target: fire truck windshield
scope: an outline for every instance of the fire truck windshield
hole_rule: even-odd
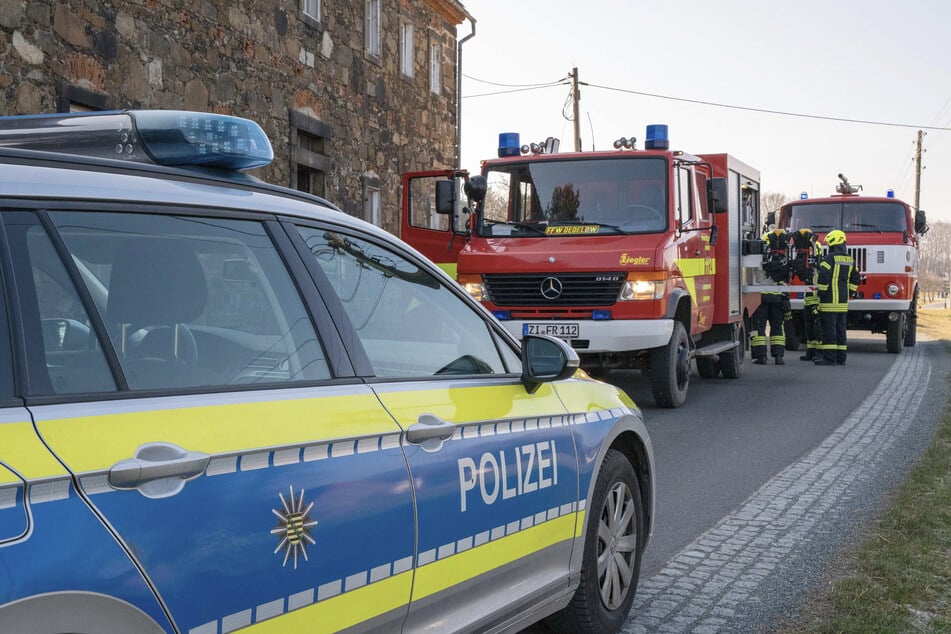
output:
[[[904,206],[898,203],[867,201],[804,204],[792,206],[787,228],[794,231],[803,228],[809,228],[815,231],[825,231],[836,228],[843,230],[847,233],[854,232],[903,232],[909,230]]]
[[[594,158],[555,160],[539,160],[490,166],[486,172],[487,192],[478,222],[477,233],[482,236],[546,236],[553,237],[588,234],[653,233],[665,231],[668,225],[667,180],[667,164],[663,158],[627,156],[623,158]]]

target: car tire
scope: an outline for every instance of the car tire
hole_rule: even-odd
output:
[[[549,619],[546,624],[553,631],[590,634],[616,632],[620,630],[628,616],[636,591],[645,539],[645,518],[638,480],[632,465],[624,454],[614,449],[608,451],[599,472],[592,498],[588,507],[589,519],[584,538],[584,551],[580,583],[567,607]]]
[[[745,344],[747,340],[745,327],[740,323],[734,329],[736,347],[719,355],[719,366],[724,378],[731,379],[737,379],[741,377],[743,372],[743,364],[746,352],[745,348]]]
[[[908,319],[907,330],[904,339],[904,347],[913,347],[916,345],[917,323],[917,316],[910,316]]]
[[[718,359],[713,357],[696,357],[696,365],[698,373],[702,378],[711,379],[717,377],[720,372],[720,369]]]
[[[664,347],[653,349],[650,356],[650,381],[652,394],[658,407],[672,408],[681,406],[685,400],[689,385],[690,366],[689,343],[686,331],[682,323],[674,321],[672,334],[669,342]]]
[[[900,353],[902,349],[902,344],[904,335],[905,317],[905,313],[899,313],[899,318],[894,321],[888,321],[886,328],[886,348],[889,353]]]

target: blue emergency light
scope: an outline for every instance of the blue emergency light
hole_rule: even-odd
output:
[[[245,170],[270,164],[273,159],[273,150],[267,137],[258,124],[247,119],[219,114],[183,111],[145,110],[126,110],[0,117],[0,146],[172,166],[200,166],[234,170]]]
[[[649,149],[665,150],[669,149],[668,128],[667,124],[651,124],[646,126],[645,149]]]
[[[886,193],[886,197],[892,199],[895,197],[894,190],[892,189],[888,189]]]
[[[505,310],[496,310],[492,312],[496,319],[501,320],[507,320],[511,319],[511,311]]]
[[[800,194],[800,198],[801,200],[805,200],[808,199],[808,195],[806,191],[802,191]]]
[[[608,320],[612,319],[612,315],[611,310],[592,310],[592,320]]]
[[[499,134],[498,157],[521,156],[521,150],[518,133],[510,132]]]

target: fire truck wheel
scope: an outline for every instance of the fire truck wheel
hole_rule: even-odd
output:
[[[546,620],[548,628],[557,632],[585,633],[615,632],[620,630],[627,617],[636,591],[646,533],[643,505],[637,476],[629,460],[620,451],[610,450],[605,457],[597,479],[589,510],[589,518],[584,540],[584,551],[580,583],[568,607]]]
[[[904,339],[904,347],[914,347],[916,344],[917,317],[910,317],[908,320],[907,330]]]
[[[889,353],[897,353],[901,352],[906,321],[904,313],[899,313],[897,319],[893,321],[888,321],[886,331],[886,348]]]
[[[745,356],[745,343],[747,340],[745,327],[741,325],[734,329],[736,346],[731,350],[721,353],[719,357],[719,364],[723,377],[729,379],[738,379],[742,375],[743,363]]]
[[[687,334],[682,323],[675,321],[670,341],[666,346],[651,350],[650,367],[651,365],[650,380],[652,394],[658,406],[670,408],[679,407],[685,400],[689,384],[690,366],[689,344]]]
[[[720,372],[719,364],[717,358],[707,357],[697,357],[696,362],[697,370],[700,376],[708,379],[717,377]]]

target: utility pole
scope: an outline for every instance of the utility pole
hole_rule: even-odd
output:
[[[578,74],[578,68],[574,67],[570,75],[572,82],[573,119],[574,137],[574,151],[579,152],[582,150],[580,132],[580,117],[579,112],[580,98]]]
[[[921,166],[922,152],[922,144],[924,134],[922,130],[918,130],[917,135],[915,159],[916,168],[914,205],[916,216],[919,209],[920,195],[920,188],[922,165]]]

